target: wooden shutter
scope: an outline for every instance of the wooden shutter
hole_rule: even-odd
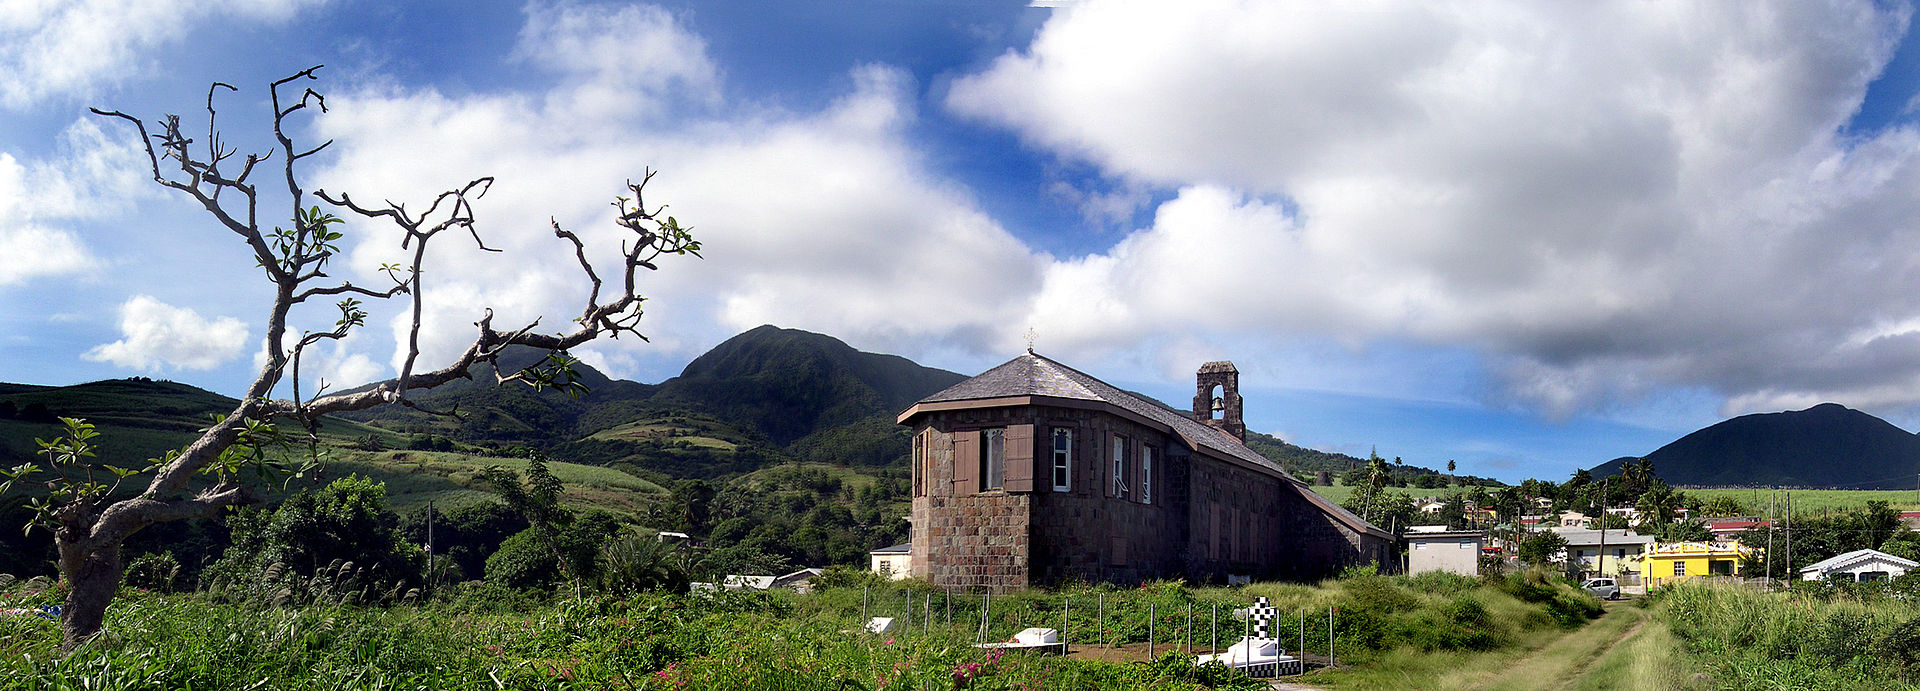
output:
[[[953,445],[952,484],[954,495],[978,494],[979,478],[981,470],[981,453],[980,432],[976,430],[952,433]]]
[[[1003,482],[1003,488],[1010,492],[1031,492],[1034,488],[1034,438],[1035,426],[1030,424],[1007,426],[1005,433],[1005,464]]]

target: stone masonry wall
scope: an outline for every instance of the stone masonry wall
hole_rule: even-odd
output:
[[[1385,559],[1386,541],[1364,537],[1327,515],[1284,480],[1201,456],[1192,463],[1191,533],[1188,570],[1194,580],[1219,580],[1230,574],[1251,576],[1262,579],[1313,580],[1332,575],[1345,566]],[[1385,560],[1381,564],[1391,567],[1393,561]]]
[[[1131,582],[1178,575],[1185,562],[1185,456],[1169,453],[1169,440],[1163,435],[1110,414],[1083,409],[1025,406],[1012,408],[936,412],[927,416],[916,430],[920,457],[915,463],[917,495],[913,504],[914,575],[943,586],[1002,591],[1076,580]],[[1010,425],[1033,425],[1033,491],[955,491],[955,433]],[[1068,492],[1055,492],[1053,484],[1052,429],[1072,429],[1073,443]],[[1111,448],[1116,435],[1127,445],[1130,467],[1129,498],[1112,497]],[[1155,449],[1151,503],[1138,501],[1140,451],[1147,446]]]
[[[915,430],[913,467],[912,574],[941,586],[996,593],[1075,580],[1132,583],[1158,578],[1183,577],[1197,582],[1220,581],[1230,574],[1269,579],[1312,580],[1332,575],[1345,566],[1375,561],[1392,569],[1391,543],[1353,531],[1324,512],[1284,479],[1188,452],[1184,445],[1153,429],[1103,411],[1050,405],[929,412]],[[967,479],[955,473],[956,439],[987,428],[1032,427],[1032,491],[968,490]],[[1053,491],[1051,429],[1071,429],[1074,439],[1068,492]],[[1115,438],[1124,440],[1135,477],[1129,478],[1130,497],[1113,497],[1111,447]],[[1138,501],[1140,449],[1155,448],[1151,503]]]
[[[913,556],[912,575],[942,586],[993,592],[1023,589],[1029,586],[1031,500],[1028,494],[993,490],[971,493],[956,492],[954,432],[1006,425],[1011,421],[1007,409],[947,411],[933,415],[916,430],[915,486],[921,494],[913,499],[911,552]]]

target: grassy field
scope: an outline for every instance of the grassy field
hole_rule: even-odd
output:
[[[1238,638],[1242,624],[1226,615],[1259,595],[1275,598],[1276,608],[1313,614],[1338,606],[1337,643],[1342,665],[1368,665],[1399,648],[1466,654],[1510,648],[1520,641],[1577,634],[1598,603],[1566,586],[1520,577],[1483,582],[1440,574],[1411,578],[1356,575],[1319,585],[1259,584],[1239,589],[1189,589],[1174,581],[1140,588],[1081,587],[984,599],[911,584],[829,587],[808,596],[783,592],[565,598],[544,604],[496,588],[466,586],[450,589],[428,604],[385,607],[247,608],[195,594],[162,596],[132,591],[109,610],[106,635],[64,661],[51,655],[58,635],[52,623],[33,616],[0,618],[0,689],[297,688],[601,689],[1226,689],[1256,691],[1268,686],[1215,667],[1195,667],[1190,654],[1205,650],[1217,620],[1222,644]],[[1025,626],[1057,626],[1077,648],[1073,656],[1030,657],[974,649],[974,641],[1002,641]],[[51,602],[53,591],[29,593],[0,586],[0,607],[35,606]],[[881,635],[858,634],[866,616],[895,616],[897,629]],[[1325,628],[1312,625],[1306,650],[1325,647]]]
[[[358,474],[386,483],[388,499],[394,510],[403,512],[431,501],[444,508],[494,497],[481,472],[494,465],[524,473],[528,461],[523,458],[498,458],[461,453],[408,450],[379,452],[339,451],[326,465],[330,478]],[[650,503],[668,495],[669,491],[657,484],[614,469],[551,461],[547,467],[564,485],[564,501],[629,515],[639,512]]]
[[[1501,690],[1566,689],[1686,689],[1691,681],[1670,630],[1644,610],[1622,603],[1611,603],[1605,616],[1592,624],[1564,634],[1555,632],[1526,638],[1515,646],[1487,652],[1423,651],[1407,648],[1395,650],[1366,665],[1316,672],[1306,683],[1329,688],[1380,689],[1478,689]]]
[[[699,447],[730,451],[737,447],[736,443],[718,437],[718,423],[687,418],[677,422],[659,419],[637,421],[619,425],[596,432],[587,438],[608,441],[630,441],[653,440],[664,444],[681,443]]]
[[[1779,490],[1777,494],[1779,499],[1778,510],[1784,514],[1786,498],[1790,495],[1796,515],[1821,512],[1835,512],[1864,509],[1869,501],[1876,500],[1885,501],[1895,508],[1904,511],[1920,510],[1920,490]],[[1746,505],[1749,513],[1763,516],[1769,511],[1770,498],[1776,494],[1773,490],[1744,488],[1712,488],[1708,489],[1684,489],[1687,494],[1707,498],[1722,496],[1730,497]]]
[[[1875,500],[1885,501],[1895,508],[1904,511],[1920,511],[1920,490],[1781,490],[1776,493],[1780,502],[1779,511],[1784,512],[1786,496],[1791,495],[1796,515],[1807,515],[1811,513],[1848,511],[1866,508],[1867,502]],[[1723,496],[1733,498],[1746,506],[1749,513],[1763,515],[1767,512],[1771,490],[1747,488],[1689,488],[1683,490],[1686,494],[1705,499]],[[1355,489],[1351,486],[1337,485],[1329,487],[1314,486],[1311,490],[1337,503],[1345,502]],[[1442,496],[1467,490],[1461,487],[1451,487],[1443,489],[1391,488],[1392,492],[1405,492],[1412,496]]]

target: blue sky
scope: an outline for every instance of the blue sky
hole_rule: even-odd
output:
[[[570,255],[545,230],[551,219],[579,232],[600,257],[616,251],[608,202],[647,167],[662,171],[648,192],[697,229],[708,255],[645,276],[648,342],[602,341],[579,353],[616,376],[658,382],[715,343],[762,322],[811,330],[957,372],[979,372],[1019,352],[1031,328],[1038,350],[1117,384],[1180,402],[1200,361],[1231,358],[1241,368],[1250,426],[1315,448],[1392,457],[1510,480],[1564,477],[1576,468],[1643,452],[1726,416],[1838,402],[1920,427],[1920,198],[1920,53],[1907,4],[1757,2],[1525,4],[1184,2],[947,2],[379,3],[348,0],[84,0],[0,4],[0,382],[59,384],[133,375],[169,378],[233,394],[254,376],[268,297],[243,248],[196,209],[145,180],[133,132],[84,108],[201,117],[210,81],[241,87],[217,99],[228,141],[264,150],[265,84],[317,63],[330,112],[296,119],[295,136],[336,144],[301,171],[309,186],[416,204],[483,174],[499,180],[475,209],[493,255],[447,242],[427,266],[426,358],[446,358],[465,341],[483,305],[516,324],[577,313],[584,289]],[[347,343],[308,354],[310,376],[340,387],[394,375],[402,306],[387,306]],[[363,283],[400,254],[389,229],[355,222],[335,274]],[[324,306],[294,326],[330,326]]]

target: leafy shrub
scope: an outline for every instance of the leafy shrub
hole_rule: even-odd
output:
[[[561,579],[560,564],[552,549],[546,545],[534,529],[529,528],[506,539],[486,561],[485,574],[487,582],[514,589],[549,589]]]
[[[122,582],[128,586],[162,592],[172,592],[181,570],[181,564],[171,552],[164,551],[156,553],[149,553],[139,556],[126,566]]]
[[[335,480],[317,493],[301,491],[273,510],[245,509],[231,517],[232,545],[209,570],[214,591],[236,600],[275,605],[304,604],[317,600],[358,604],[396,601],[419,589],[426,556],[420,547],[402,538],[396,530],[397,518],[387,507],[384,484],[356,476]]]

